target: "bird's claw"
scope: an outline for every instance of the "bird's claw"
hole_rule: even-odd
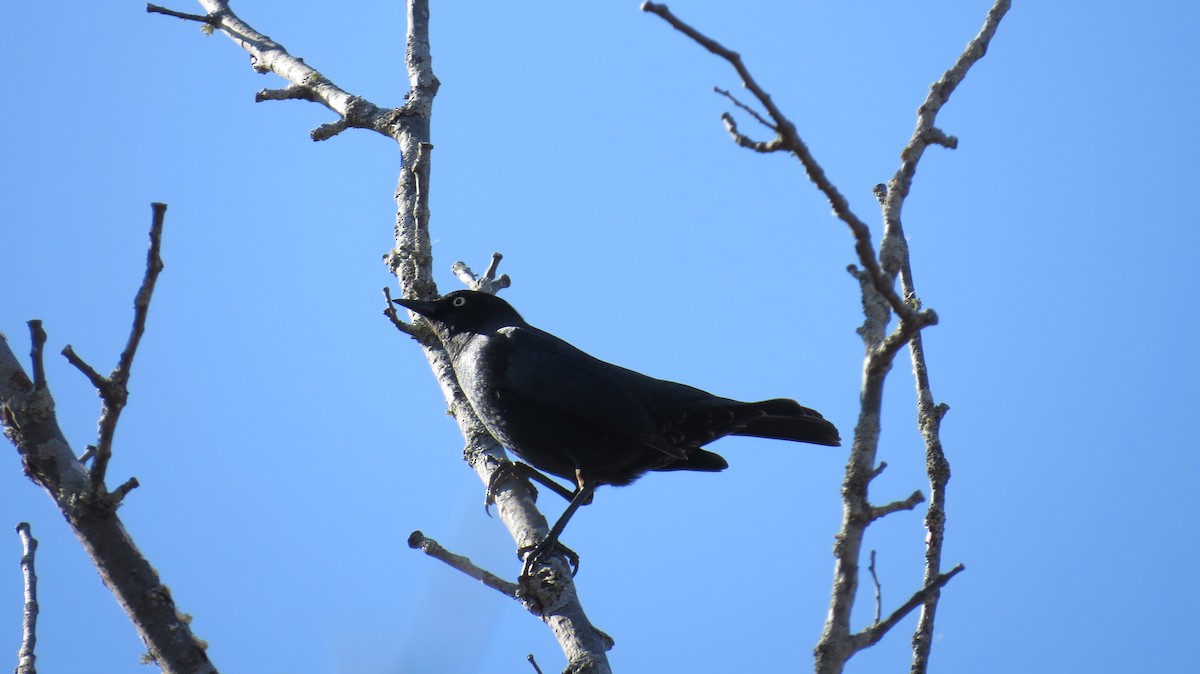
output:
[[[522,471],[518,469],[517,464],[509,461],[502,461],[492,473],[487,484],[485,494],[485,513],[490,517],[490,506],[495,503],[495,497],[501,482],[506,479],[521,479],[529,490],[532,498],[536,503],[538,495],[538,490]]]
[[[554,553],[561,554],[569,564],[572,578],[578,573],[579,565],[579,555],[575,552],[557,540],[544,539],[536,545],[522,547],[517,550],[518,556],[524,560],[520,576],[522,580],[531,577],[533,569],[542,559],[545,555]]]

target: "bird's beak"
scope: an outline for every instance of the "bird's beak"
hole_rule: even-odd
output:
[[[393,303],[397,304],[413,312],[426,317],[432,317],[436,312],[437,306],[434,302],[406,299],[392,299]]]

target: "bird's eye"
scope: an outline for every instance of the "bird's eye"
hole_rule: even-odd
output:
[[[460,297],[453,298],[452,304],[456,307],[461,307],[465,305],[467,301],[465,297]]]

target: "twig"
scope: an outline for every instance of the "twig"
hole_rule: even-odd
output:
[[[470,289],[495,295],[499,290],[511,286],[511,280],[507,274],[496,276],[498,265],[503,258],[502,254],[495,251],[483,276],[476,276],[464,261],[456,261],[452,266],[452,271],[459,280]]]
[[[137,481],[129,480],[110,495],[94,486],[91,473],[79,460],[59,425],[50,388],[44,383],[41,389],[30,380],[5,339],[0,334],[0,423],[20,454],[26,474],[51,497],[93,562],[102,580],[132,621],[153,658],[165,672],[187,672],[191,674],[216,674],[216,669],[208,659],[203,642],[194,635],[154,568],[137,548],[114,509]],[[36,369],[45,339],[40,323],[30,321]]]
[[[875,623],[853,637],[855,652],[871,646],[876,643],[896,624],[917,607],[936,597],[939,592],[952,578],[966,568],[960,563],[946,573],[936,576],[934,580],[915,593],[912,597],[888,616],[884,621]]]
[[[881,461],[875,469],[871,472],[869,480],[873,480],[883,473],[887,469],[888,465],[886,461]]]
[[[836,216],[850,228],[856,241],[856,252],[877,290],[887,301],[894,312],[901,316],[910,316],[914,311],[906,306],[893,287],[893,277],[885,273],[878,262],[871,240],[870,228],[850,208],[848,202],[827,177],[799,135],[794,124],[780,111],[770,96],[757,82],[746,67],[739,54],[700,32],[677,17],[664,5],[647,1],[642,4],[641,9],[654,14],[710,52],[724,59],[735,69],[745,88],[749,90],[766,110],[778,134],[777,139],[754,149],[762,151],[773,143],[792,153],[800,160],[809,178],[826,197]],[[731,119],[727,115],[722,117],[728,129]]]
[[[68,361],[72,365],[78,369],[89,381],[96,388],[102,390],[107,384],[107,379],[75,353],[72,346],[68,344],[64,348],[61,353]]]
[[[753,117],[757,121],[764,126],[774,131],[779,132],[776,126],[764,118],[755,110],[739,100],[728,91],[719,87],[714,87],[714,91],[730,100],[736,106],[740,108]]]
[[[37,596],[37,579],[35,565],[35,558],[38,542],[31,534],[30,524],[23,522],[17,525],[16,530],[22,542],[23,553],[20,562],[24,584],[24,604],[22,626],[22,639],[18,654],[18,663],[14,674],[36,674],[35,660],[36,630],[39,607]]]
[[[47,386],[44,363],[44,346],[47,340],[47,335],[40,320],[35,319],[28,321],[31,337],[31,358],[34,377],[34,390],[44,390]]]
[[[227,0],[200,0],[200,4],[208,11],[206,15],[184,14],[152,5],[147,5],[147,11],[203,23],[215,30],[219,30],[250,54],[252,68],[261,73],[271,72],[287,80],[289,84],[288,88],[259,91],[255,98],[256,102],[300,98],[319,103],[340,116],[341,121],[333,125],[322,125],[309,134],[314,141],[329,139],[345,128],[369,129],[395,139],[401,131],[398,121],[408,113],[411,100],[403,107],[394,109],[384,108],[342,90],[319,72],[288,52],[284,47],[245,23],[230,8]]]
[[[62,352],[69,362],[82,372],[98,390],[103,402],[99,425],[99,435],[94,454],[94,461],[90,471],[93,489],[98,493],[104,482],[107,466],[111,456],[113,440],[118,420],[128,398],[128,383],[134,358],[144,331],[150,303],[157,278],[163,267],[160,251],[166,204],[152,203],[152,223],[149,236],[150,241],[144,278],[134,300],[134,320],[126,346],[119,357],[117,365],[108,377],[104,377],[76,354],[71,346],[67,345]]]
[[[421,531],[414,531],[408,539],[408,543],[411,548],[420,550],[431,557],[437,559],[509,597],[515,599],[517,595],[518,585],[503,579],[477,566],[467,557],[450,552],[443,547],[436,541],[427,537]]]
[[[117,489],[113,490],[110,496],[110,502],[113,507],[119,506],[121,502],[128,493],[140,485],[136,477],[132,477],[117,487]]]
[[[881,616],[881,606],[882,602],[881,591],[881,586],[876,571],[876,550],[872,549],[869,556],[869,564],[868,568],[874,584],[875,590],[875,610],[873,624],[877,624],[880,620]]]
[[[721,119],[727,131],[736,144],[742,147],[748,148],[760,153],[770,153],[784,151],[787,149],[778,136],[770,141],[756,141],[741,133],[735,120],[729,113],[723,113]]]
[[[883,506],[878,506],[872,507],[869,517],[871,521],[876,520],[893,513],[901,511],[910,511],[926,499],[919,489],[905,499],[892,502]]]
[[[170,9],[152,4],[147,4],[146,9],[147,13],[156,13],[205,24],[214,27],[219,27],[219,20],[212,16],[192,14],[175,11]]]
[[[414,326],[405,322],[399,318],[391,293],[390,288],[385,286],[382,290],[386,303],[383,313],[399,331],[415,338],[417,332]]]

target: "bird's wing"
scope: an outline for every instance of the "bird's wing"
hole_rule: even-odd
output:
[[[498,387],[501,396],[514,396],[545,414],[555,415],[586,427],[591,426],[602,432],[633,441],[677,459],[687,459],[687,452],[664,439],[659,423],[646,404],[644,388],[657,380],[595,358],[553,335],[532,327],[508,327],[498,332],[508,340],[506,365],[499,374]]]

